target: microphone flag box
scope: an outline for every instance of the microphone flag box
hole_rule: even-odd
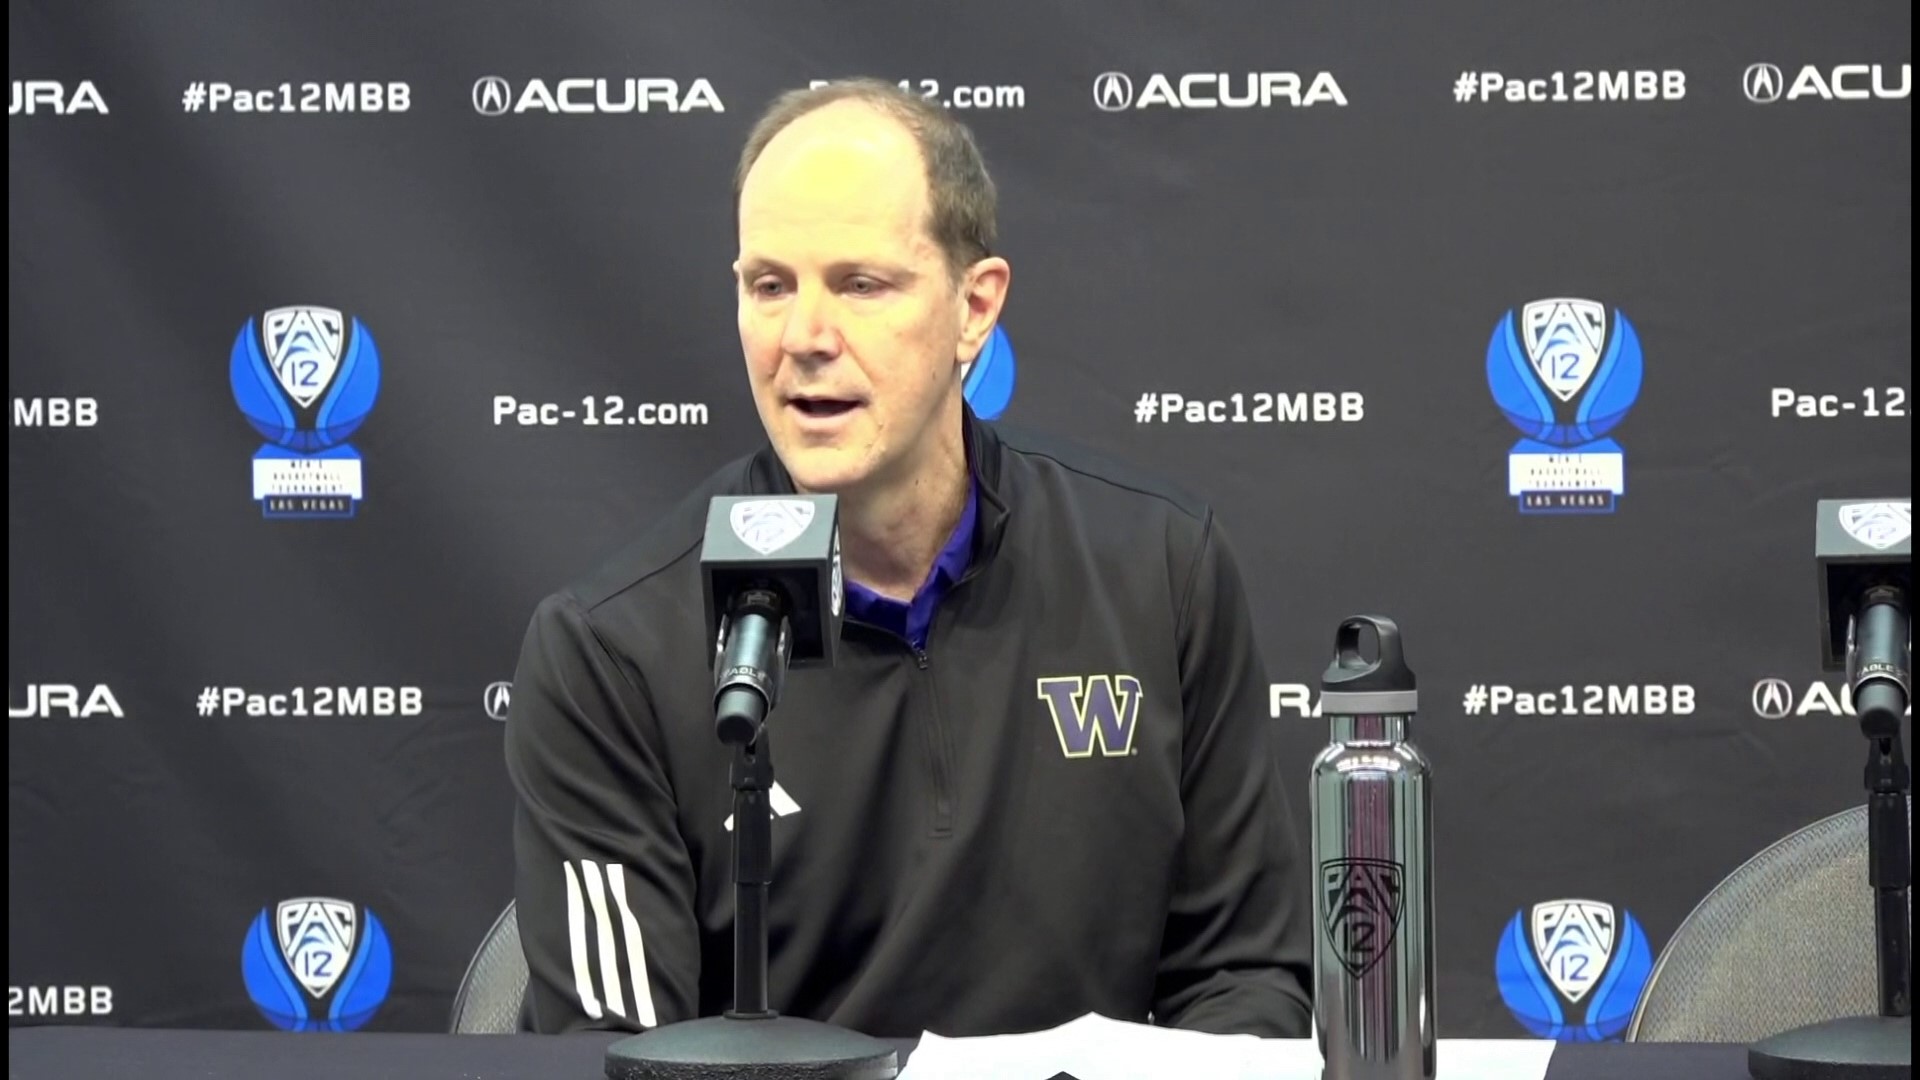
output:
[[[707,631],[718,642],[720,620],[743,590],[757,588],[772,589],[784,598],[791,637],[790,666],[832,666],[841,622],[844,597],[835,495],[773,495],[769,496],[717,496],[711,500],[700,561]]]
[[[1873,500],[1821,499],[1817,503],[1816,546],[1823,668],[1828,671],[1845,671],[1847,659],[1847,631],[1857,602],[1866,588],[1879,583],[1898,586],[1907,604],[1911,602],[1911,498]]]

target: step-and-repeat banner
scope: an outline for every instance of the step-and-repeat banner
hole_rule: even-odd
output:
[[[1820,670],[1812,539],[1816,499],[1907,496],[1911,473],[1910,18],[1907,3],[1266,4],[678,4],[596,0],[543,4],[192,2],[9,5],[9,998],[11,1022],[438,1031],[471,952],[511,895],[510,800],[500,745],[518,647],[532,607],[760,437],[735,332],[730,173],[754,114],[782,89],[854,74],[892,79],[965,117],[997,178],[1013,286],[999,336],[968,378],[975,410],[1147,462],[1213,501],[1240,542],[1305,845],[1304,777],[1325,735],[1315,688],[1341,617],[1379,611],[1400,621],[1423,694],[1416,739],[1435,762],[1441,1034],[1618,1039],[1661,945],[1716,881],[1784,832],[1861,801],[1866,747],[1838,678]]]

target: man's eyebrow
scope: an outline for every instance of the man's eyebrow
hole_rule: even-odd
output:
[[[751,255],[740,259],[740,271],[743,276],[750,276],[771,270],[784,270],[789,269],[785,265],[775,260],[763,256]]]
[[[837,276],[848,273],[859,272],[875,273],[898,281],[912,281],[920,277],[919,273],[902,263],[890,260],[869,258],[852,258],[836,261],[827,267],[828,276]],[[791,268],[776,259],[756,255],[740,259],[740,272],[743,277],[749,277],[768,272],[791,273]]]

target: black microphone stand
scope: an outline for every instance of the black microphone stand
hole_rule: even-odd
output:
[[[735,920],[735,1002],[725,1015],[731,1019],[764,1019],[776,1015],[769,1009],[767,987],[768,953],[767,899],[771,882],[771,813],[769,794],[774,777],[769,736],[763,731],[757,743],[736,744],[730,779],[734,790],[736,915]]]
[[[611,1080],[890,1080],[897,1075],[897,1052],[887,1043],[829,1024],[779,1014],[770,1008],[768,990],[768,900],[772,874],[771,810],[769,796],[775,777],[765,722],[785,679],[785,616],[775,607],[763,619],[734,618],[729,628],[747,647],[728,643],[729,626],[723,623],[723,656],[761,651],[750,672],[723,669],[717,673],[722,685],[716,696],[716,731],[734,751],[729,777],[734,794],[733,864],[736,901],[735,923],[734,1004],[721,1015],[673,1023],[617,1041],[607,1051],[605,1075]],[[772,645],[771,629],[778,625],[781,648]]]
[[[1875,920],[1879,1015],[1841,1018],[1779,1033],[1753,1044],[1749,1051],[1749,1073],[1758,1080],[1892,1080],[1911,1077],[1911,994],[1909,802],[1910,777],[1901,742],[1901,722],[1909,701],[1910,619],[1902,591],[1885,585],[1867,590],[1848,636],[1849,672],[1854,687],[1854,709],[1870,746],[1864,780],[1868,794],[1869,881],[1875,892]]]

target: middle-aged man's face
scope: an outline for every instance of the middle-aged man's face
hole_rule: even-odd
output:
[[[960,416],[960,366],[975,357],[998,314],[1004,275],[990,269],[983,284],[976,268],[961,282],[952,281],[942,252],[928,234],[929,193],[917,145],[906,129],[863,104],[842,101],[804,116],[771,140],[746,179],[739,209],[738,326],[757,410],[775,448],[802,491],[846,493],[870,484],[909,481],[939,438],[940,426]]]

